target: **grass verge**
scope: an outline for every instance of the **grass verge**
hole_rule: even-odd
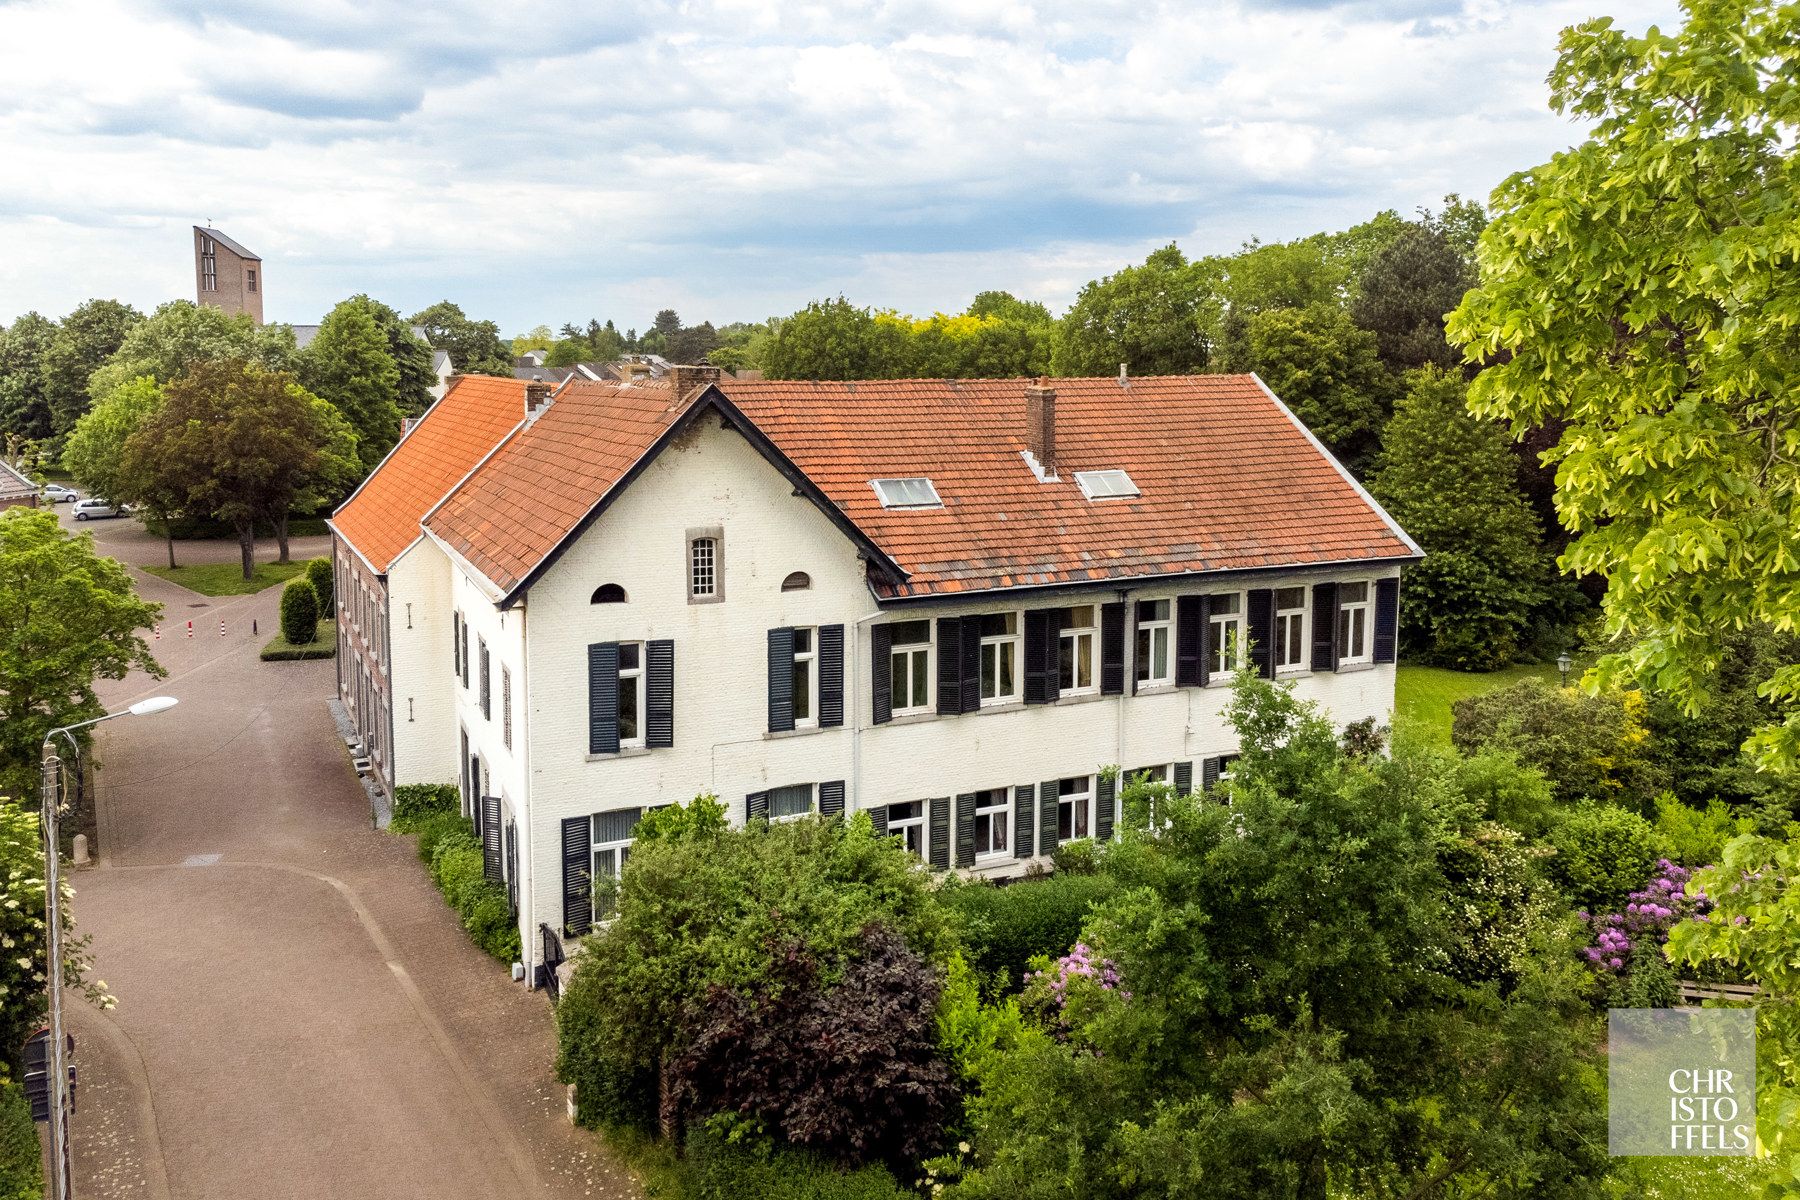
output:
[[[319,621],[315,641],[299,645],[290,644],[280,632],[264,646],[260,654],[262,661],[289,661],[331,658],[335,655],[336,645],[335,623],[331,621]]]
[[[289,563],[257,563],[251,580],[244,580],[239,562],[197,564],[172,568],[157,566],[143,567],[145,571],[192,591],[209,596],[229,596],[255,593],[303,574],[306,568],[306,561],[298,559]]]
[[[1448,745],[1450,740],[1453,704],[1459,700],[1510,685],[1523,679],[1535,677],[1555,681],[1559,678],[1553,665],[1517,666],[1490,673],[1472,673],[1424,666],[1402,665],[1398,668],[1395,689],[1395,720],[1437,744]]]

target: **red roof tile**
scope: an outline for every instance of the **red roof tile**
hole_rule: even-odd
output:
[[[525,381],[485,376],[460,376],[405,436],[351,498],[334,513],[330,523],[377,571],[385,573],[394,561],[420,535],[420,520],[524,418]]]

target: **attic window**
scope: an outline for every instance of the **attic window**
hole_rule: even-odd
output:
[[[930,479],[922,477],[913,478],[879,479],[870,481],[884,508],[919,508],[942,507],[942,503]]]
[[[601,585],[593,592],[590,603],[594,604],[623,603],[627,601],[627,595],[622,586],[610,583]]]
[[[1124,470],[1110,469],[1098,471],[1076,472],[1076,481],[1084,496],[1091,501],[1100,499],[1134,497],[1140,495],[1140,491]]]
[[[811,584],[810,576],[804,571],[795,571],[786,576],[781,585],[781,591],[785,592],[811,589]]]

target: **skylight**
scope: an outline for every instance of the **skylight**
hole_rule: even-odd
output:
[[[941,507],[942,503],[930,479],[922,477],[913,478],[879,479],[870,481],[883,506],[887,508],[918,508]]]
[[[1117,468],[1097,471],[1076,472],[1075,478],[1084,496],[1091,501],[1100,499],[1134,497],[1140,495],[1140,491],[1125,471]]]

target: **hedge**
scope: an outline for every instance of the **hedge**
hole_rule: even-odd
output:
[[[985,884],[948,884],[940,893],[959,923],[973,967],[984,982],[1003,972],[1005,989],[1015,990],[1021,986],[1030,959],[1038,954],[1060,955],[1079,939],[1083,923],[1090,909],[1113,893],[1117,885],[1108,876],[1056,873],[1045,877],[1025,879],[1002,887]]]
[[[316,638],[320,615],[316,592],[310,582],[302,578],[289,581],[283,593],[280,604],[280,632],[287,642],[295,647],[312,643]]]
[[[447,814],[460,814],[460,795],[457,787],[452,784],[406,784],[395,787],[391,828],[396,833],[419,832],[425,822],[430,818]]]
[[[686,1137],[683,1200],[852,1200],[914,1200],[916,1193],[901,1187],[887,1168],[874,1164],[847,1171],[823,1158],[806,1152],[764,1145],[734,1144],[704,1127],[697,1127]]]
[[[396,788],[390,832],[418,834],[418,853],[433,881],[462,922],[472,941],[492,957],[509,964],[520,959],[521,941],[505,886],[485,878],[483,848],[460,809],[459,794],[455,785],[402,785]]]
[[[44,1186],[41,1168],[39,1136],[22,1088],[7,1080],[4,1068],[0,1066],[0,1200],[42,1200]]]
[[[1549,872],[1577,906],[1594,913],[1622,911],[1630,894],[1644,887],[1652,877],[1659,853],[1658,838],[1651,824],[1635,813],[1607,804],[1585,804],[1573,810],[1552,829],[1549,839],[1557,854],[1549,861]]]
[[[305,576],[314,589],[320,613],[327,619],[335,617],[335,598],[332,559],[322,557],[310,560],[306,566]]]

